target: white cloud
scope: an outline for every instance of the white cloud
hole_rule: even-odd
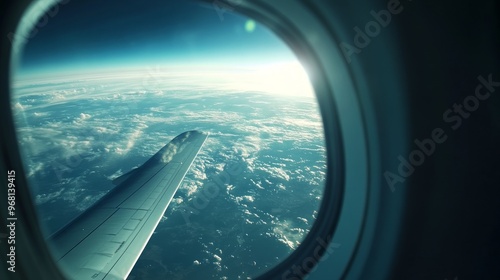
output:
[[[18,102],[13,106],[14,108],[14,110],[20,111],[24,111],[24,106],[19,102]]]
[[[80,113],[79,119],[81,120],[85,120],[91,118],[91,115],[90,114]]]
[[[235,198],[236,202],[239,203],[243,201],[244,202],[254,202],[255,198],[253,196],[247,195],[245,196],[240,196]]]
[[[61,193],[66,189],[63,188],[58,191],[57,191],[50,193],[44,194],[40,194],[35,196],[35,203],[38,204],[43,204],[53,200],[60,197]]]
[[[36,117],[44,117],[49,115],[49,113],[47,112],[35,112],[32,114]]]

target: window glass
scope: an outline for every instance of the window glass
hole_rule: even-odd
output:
[[[255,276],[274,266],[296,249],[314,223],[324,188],[326,165],[324,135],[316,98],[306,73],[289,47],[262,24],[234,12],[237,6],[185,1],[84,1],[72,0],[56,4],[36,22],[30,22],[34,29],[14,35],[24,44],[14,58],[12,84],[12,104],[19,141],[34,201],[47,237],[89,207],[114,187],[112,180],[145,162],[176,135],[189,130],[198,130],[211,133],[130,275],[131,279],[242,279]]]

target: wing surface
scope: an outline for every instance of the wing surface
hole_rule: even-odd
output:
[[[188,131],[176,137],[140,167],[136,169],[117,186],[91,207],[49,238],[53,252],[54,257],[68,277],[75,279],[123,279],[127,277],[155,229],[208,135],[198,131]]]

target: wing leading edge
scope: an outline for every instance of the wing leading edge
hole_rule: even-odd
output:
[[[174,195],[206,139],[208,135],[198,131],[188,131],[176,137],[140,167],[127,174],[118,185],[95,204],[79,216],[49,238],[55,259],[67,275],[73,279],[123,279],[127,277],[155,229]]]

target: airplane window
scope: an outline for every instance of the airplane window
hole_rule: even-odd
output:
[[[144,163],[176,136],[186,131],[198,130],[209,135],[130,274],[128,279],[244,279],[257,276],[278,264],[298,247],[314,223],[323,193],[326,168],[326,155],[322,121],[315,96],[307,74],[296,56],[282,40],[260,23],[236,13],[231,5],[174,0],[168,1],[72,1],[57,2],[40,17],[24,16],[23,23],[31,26],[28,32],[13,33],[12,39],[22,43],[13,59],[12,102],[18,138],[32,194],[45,235],[49,236],[90,207],[115,187],[116,179]]]

